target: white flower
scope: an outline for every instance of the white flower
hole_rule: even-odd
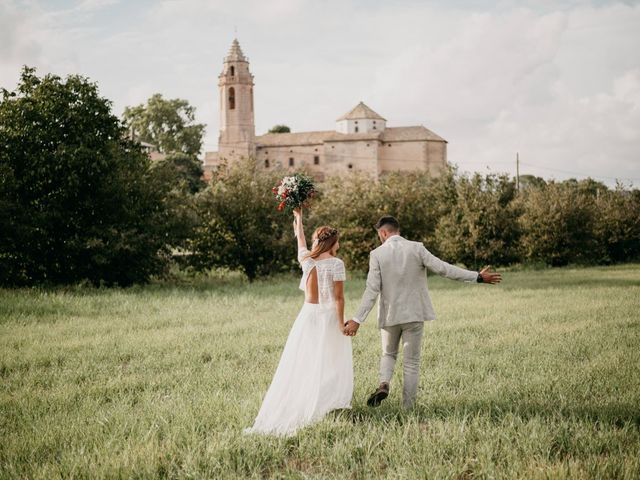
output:
[[[283,178],[282,182],[282,186],[284,186],[286,190],[293,191],[297,191],[299,184],[298,180],[296,177],[292,176],[288,176]]]

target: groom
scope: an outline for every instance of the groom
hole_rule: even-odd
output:
[[[380,385],[367,401],[368,406],[377,406],[389,395],[389,385],[393,372],[401,339],[403,346],[404,365],[403,378],[403,408],[411,408],[415,402],[419,376],[420,358],[424,321],[435,319],[435,313],[430,299],[424,271],[429,270],[447,278],[460,281],[494,284],[501,281],[501,274],[489,272],[488,267],[479,272],[466,270],[449,264],[432,255],[421,243],[407,240],[400,236],[400,225],[394,217],[384,215],[375,226],[382,245],[371,252],[366,288],[359,309],[354,317],[346,323],[345,334],[353,337],[370,312],[379,296],[378,319],[382,342],[382,355],[380,363]]]

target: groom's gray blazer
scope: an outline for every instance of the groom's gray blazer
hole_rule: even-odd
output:
[[[379,294],[378,318],[379,328],[419,321],[434,320],[436,317],[428,291],[425,273],[427,269],[447,278],[460,281],[477,282],[478,272],[463,269],[449,264],[436,257],[427,250],[422,243],[407,240],[397,234],[388,238],[382,245],[371,252],[366,288],[359,308],[353,319],[359,323],[364,321],[373,307]]]

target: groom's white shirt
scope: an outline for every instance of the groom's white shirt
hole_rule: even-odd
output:
[[[426,269],[447,278],[460,281],[473,282],[477,281],[478,272],[463,269],[444,262],[429,252],[422,243],[408,240],[398,235],[392,235],[380,246],[370,253],[369,271],[364,294],[359,308],[353,319],[362,324],[370,312],[379,296],[378,315],[379,328],[412,322],[433,320],[436,318],[427,287]]]

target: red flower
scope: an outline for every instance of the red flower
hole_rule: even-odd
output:
[[[278,206],[278,208],[277,206],[278,211],[282,211],[284,209],[285,205],[285,201],[282,201]]]

